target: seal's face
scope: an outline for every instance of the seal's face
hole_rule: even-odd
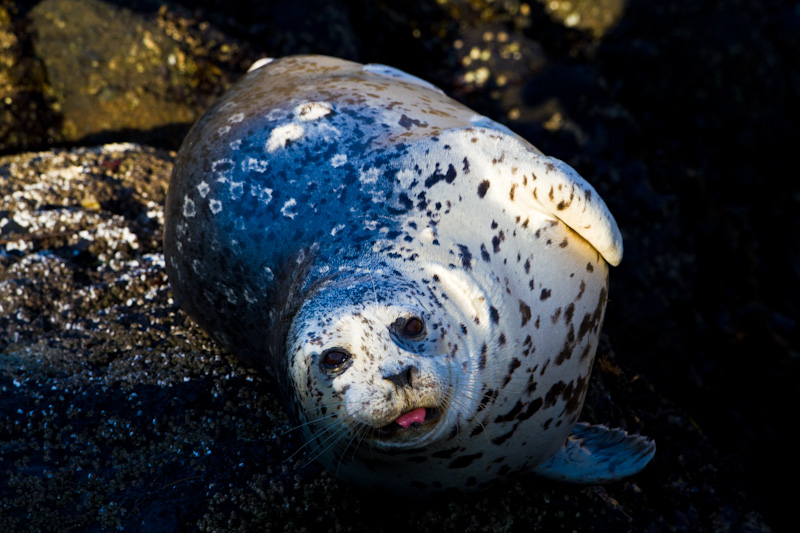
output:
[[[309,441],[324,462],[338,462],[346,455],[362,451],[387,450],[425,446],[449,432],[467,405],[452,396],[467,369],[466,358],[460,338],[421,291],[404,289],[395,291],[387,299],[384,285],[380,293],[385,296],[379,301],[372,289],[373,279],[365,283],[362,302],[351,296],[343,299],[336,291],[325,291],[302,308],[294,321],[287,348],[290,355],[288,372],[301,407],[299,415]]]

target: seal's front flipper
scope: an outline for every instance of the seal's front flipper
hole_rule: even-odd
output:
[[[592,425],[578,422],[565,443],[554,455],[534,469],[535,474],[555,480],[585,484],[610,482],[639,472],[648,464],[655,452],[655,442],[648,438],[640,435],[631,435],[620,429],[612,429],[602,425]]]

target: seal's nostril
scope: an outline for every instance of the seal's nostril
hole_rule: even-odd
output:
[[[418,368],[414,366],[407,366],[398,373],[386,376],[384,378],[392,383],[396,386],[401,388],[406,386],[413,387],[416,380],[419,374]]]
[[[407,381],[410,387],[415,386],[417,378],[419,374],[419,370],[414,366],[410,366],[407,370]]]

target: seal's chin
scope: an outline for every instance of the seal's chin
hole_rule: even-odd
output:
[[[404,413],[394,421],[386,425],[376,429],[375,436],[380,440],[393,440],[413,437],[429,431],[436,426],[441,416],[441,412],[439,408],[433,407],[420,407]]]

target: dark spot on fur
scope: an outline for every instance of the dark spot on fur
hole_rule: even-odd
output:
[[[400,119],[398,123],[401,126],[406,129],[411,129],[412,126],[427,127],[428,124],[419,120],[411,118],[404,114],[403,114]]]
[[[473,430],[470,434],[470,437],[474,437],[482,433],[485,429],[484,425],[482,424],[478,424]]]
[[[451,462],[448,466],[448,468],[453,469],[464,468],[472,464],[474,461],[483,457],[483,453],[481,452],[475,454],[464,456],[457,458]]]
[[[486,262],[490,262],[491,258],[491,257],[487,249],[484,244],[481,244],[480,251],[481,249],[481,255],[482,259]]]
[[[514,434],[516,430],[516,425],[512,430],[505,434],[492,440],[493,445],[500,445],[507,441]]]
[[[500,243],[505,240],[505,236],[503,232],[501,230],[497,235],[492,238],[493,249],[494,253],[498,253],[500,250]]]
[[[547,289],[542,289],[540,296],[540,300],[543,301],[547,300],[551,295],[551,290]]]
[[[572,414],[580,408],[583,396],[588,384],[588,376],[578,378],[576,385],[570,392],[570,394],[564,393],[564,398],[567,403],[565,408],[566,414]]]
[[[493,306],[490,306],[490,316],[491,320],[494,324],[498,324],[499,322],[499,313],[497,309]]]
[[[478,186],[477,193],[480,198],[484,198],[490,186],[490,182],[487,180],[483,180]]]
[[[565,361],[570,359],[574,350],[575,346],[575,339],[574,328],[570,327],[570,330],[565,341],[564,345],[554,361],[555,365],[559,366]]]
[[[567,208],[571,206],[573,200],[575,195],[574,188],[570,191],[570,195],[569,200],[565,201],[563,200],[558,203],[557,208],[558,210],[562,210]],[[559,191],[561,189],[560,185],[559,187]]]
[[[530,402],[524,412],[520,414],[517,418],[520,422],[528,419],[534,415],[543,406],[543,401],[541,397]],[[535,390],[535,383],[533,386]]]
[[[460,255],[463,267],[468,270],[471,270],[472,255],[468,247],[464,245],[458,244],[458,247],[460,251]]]
[[[426,188],[429,188],[441,181],[444,181],[449,184],[453,183],[457,175],[457,172],[451,163],[448,167],[446,174],[442,174],[438,169],[426,179],[424,183]]]
[[[582,353],[580,359],[582,363],[586,358],[590,356],[591,349],[591,345],[587,344],[584,349]]]
[[[545,400],[544,405],[546,407],[554,406],[568,385],[562,381],[559,381],[552,386],[545,396]]]
[[[571,323],[571,322],[573,318],[575,307],[574,303],[570,303],[566,308],[564,312],[564,317],[565,321],[567,324]]]
[[[543,376],[546,371],[548,366],[549,366],[550,360],[551,359],[547,359],[543,365],[541,370],[540,372],[540,376]]]
[[[480,404],[476,410],[477,413],[481,411],[493,403],[496,399],[499,393],[499,392],[492,389],[489,389],[485,391]]]
[[[399,200],[403,205],[406,210],[410,210],[413,206],[413,201],[409,198],[405,192],[399,194]]]
[[[516,369],[522,364],[517,358],[513,358],[509,366],[509,370],[508,374],[504,378],[503,382],[502,387],[504,387],[512,380],[512,375]]]
[[[512,409],[505,414],[497,416],[494,421],[496,423],[508,422],[514,420],[518,414],[522,411],[525,406],[519,399]]]
[[[525,326],[530,320],[532,316],[531,309],[523,300],[519,300],[519,306],[520,312],[522,319],[521,326]]]
[[[447,449],[438,451],[431,454],[432,457],[439,458],[449,459],[457,452],[461,451],[461,447],[455,447]]]
[[[592,329],[592,316],[590,313],[586,313],[583,319],[579,328],[578,337],[581,341],[585,335]]]
[[[586,313],[579,328],[578,339],[582,340],[585,335],[590,331],[596,330],[599,327],[603,309],[606,301],[607,295],[605,288],[603,288],[600,293],[597,305],[593,313]]]

